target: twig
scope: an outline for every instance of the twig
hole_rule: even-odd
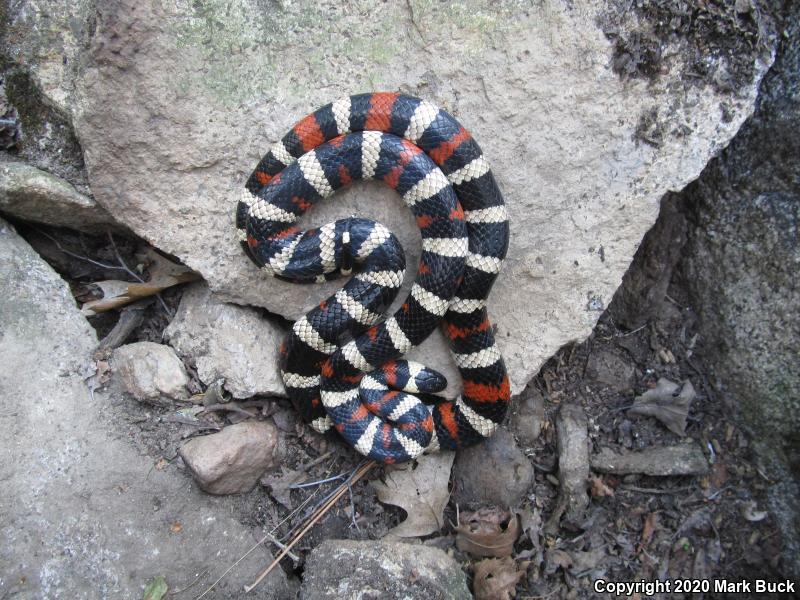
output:
[[[146,283],[139,275],[129,268],[121,256],[117,248],[113,235],[111,231],[107,231],[107,235],[111,244],[116,257],[118,261],[126,271],[138,281],[143,284]],[[174,316],[162,297],[160,293],[159,294],[155,294],[165,311],[168,317],[172,318]]]
[[[214,404],[204,407],[202,412],[217,412],[222,411],[237,412],[245,415],[248,417],[254,417],[255,415],[239,405],[237,402],[232,401],[222,404]]]
[[[370,461],[362,466],[349,480],[340,485],[333,497],[313,516],[307,524],[287,545],[275,558],[271,564],[262,572],[250,586],[245,586],[244,590],[246,593],[251,591],[261,583],[272,571],[287,554],[289,550],[301,540],[305,535],[336,503],[349,489],[350,486],[360,480],[372,467],[376,465],[375,461]]]
[[[183,588],[169,593],[170,596],[175,596],[182,593],[186,591],[192,587],[203,577],[209,572],[209,568],[207,566],[202,572],[198,574],[192,582]]]
[[[291,519],[303,509],[314,497],[322,488],[318,488],[296,508],[280,521],[276,526],[249,549],[231,565],[199,596],[194,600],[200,600],[209,592],[232,570],[243,560],[262,544],[271,538],[274,540],[273,535],[283,524]],[[317,464],[332,454],[333,454],[333,449],[311,463],[308,468]]]
[[[123,308],[120,312],[120,316],[118,321],[112,330],[98,343],[98,348],[105,348],[114,349],[122,345],[130,335],[142,322],[144,318],[144,311],[152,302],[153,298],[147,298]]]
[[[623,485],[619,487],[624,491],[655,494],[675,494],[694,489],[693,485],[679,488],[669,489],[645,488],[627,485]]]
[[[94,260],[86,256],[78,254],[67,249],[62,246],[59,241],[52,236],[38,228],[34,228],[36,232],[52,241],[60,251],[72,257],[89,263],[102,268],[113,270],[127,270],[125,267],[105,264]]]
[[[344,479],[344,475],[337,475],[335,476],[324,479],[306,483],[298,484],[293,484],[289,486],[288,485],[289,489],[299,489],[303,488],[316,486],[320,485],[334,481]]]

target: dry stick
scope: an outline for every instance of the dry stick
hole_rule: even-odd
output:
[[[253,590],[279,563],[294,545],[302,539],[305,535],[336,503],[349,489],[349,486],[355,483],[363,477],[372,467],[376,465],[375,461],[370,461],[358,470],[349,480],[342,484],[337,492],[330,501],[325,504],[311,519],[308,523],[286,546],[275,558],[271,564],[262,572],[250,586],[245,586],[244,591],[247,593]]]

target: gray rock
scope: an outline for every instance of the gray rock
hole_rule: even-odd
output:
[[[440,549],[421,545],[395,542],[338,540],[325,540],[311,552],[306,563],[300,597],[304,600],[365,600],[369,598],[379,598],[387,600],[467,600],[472,598],[467,586],[466,579],[457,562]]]
[[[259,394],[285,397],[286,393],[278,366],[279,348],[287,332],[283,326],[268,318],[259,310],[221,302],[210,291],[205,283],[197,283],[188,288],[184,293],[177,313],[165,332],[166,339],[181,355],[193,358],[200,380],[209,385],[221,378],[225,381],[224,388],[236,398],[246,398]]]
[[[211,494],[220,495],[249,492],[268,468],[274,464],[275,447],[278,441],[278,433],[276,428],[271,422],[248,420],[224,428],[221,432],[209,435],[193,438],[183,445],[178,452],[201,489]]]
[[[633,387],[635,370],[632,361],[623,353],[607,348],[593,350],[588,358],[586,366],[586,378],[604,384],[618,391],[627,391]]]
[[[638,451],[626,451],[617,453],[608,448],[604,448],[590,458],[591,468],[596,471],[623,475],[628,474],[642,474],[654,476],[693,475],[702,475],[707,473],[710,468],[701,448],[695,442],[689,442],[677,445],[659,447]]]
[[[667,291],[673,272],[681,257],[681,253],[686,242],[686,218],[679,208],[674,194],[666,194],[661,202],[659,218],[654,226],[646,235],[609,308],[617,324],[632,330],[641,327],[657,316],[663,310]]]
[[[797,433],[800,428],[800,291],[797,277],[800,264],[800,138],[797,134],[800,124],[800,3],[786,3],[784,32],[774,66],[763,81],[755,114],[745,123],[730,146],[705,170],[701,179],[687,189],[682,200],[687,207],[690,226],[682,266],[693,307],[699,314],[700,340],[720,399],[728,400],[741,424],[751,433],[754,446],[766,473],[775,484],[768,486],[772,510],[782,529],[784,565],[796,578],[800,578],[800,452]]]
[[[172,404],[171,400],[182,400],[188,397],[187,385],[189,380],[183,364],[171,347],[151,342],[144,341],[121,346],[113,352],[113,369],[123,385],[124,390],[138,400],[168,406]]]
[[[535,388],[529,387],[512,405],[512,412],[509,422],[509,427],[514,433],[518,440],[524,445],[532,445],[538,438],[545,419],[545,403],[543,395]]]
[[[235,236],[233,208],[243,181],[261,157],[300,117],[343,94],[376,87],[422,95],[451,110],[474,134],[486,153],[507,199],[513,229],[509,256],[488,306],[516,394],[558,347],[588,335],[619,283],[643,235],[654,222],[660,197],[669,189],[680,189],[700,173],[709,158],[727,143],[752,108],[758,81],[770,59],[770,39],[735,57],[750,75],[733,88],[718,85],[716,69],[707,79],[683,77],[695,55],[672,51],[650,81],[621,79],[610,66],[614,46],[598,23],[598,4],[584,0],[557,6],[474,0],[467,9],[454,3],[427,3],[424,13],[425,44],[420,42],[404,3],[370,1],[360,11],[342,11],[336,0],[271,7],[265,22],[263,2],[248,0],[226,10],[180,4],[155,5],[126,0],[100,3],[93,15],[96,25],[75,82],[75,122],[95,198],[118,220],[202,274],[224,299],[263,307],[294,320],[340,285],[300,286],[268,278],[244,257]],[[421,245],[412,217],[392,191],[374,184],[356,186],[315,209],[304,224],[356,213],[381,220],[398,234],[414,266]],[[439,335],[423,346],[424,362],[453,371]],[[679,50],[694,42],[678,35],[664,43]],[[327,40],[309,59],[309,35]],[[617,33],[631,35],[635,25],[627,24]],[[337,56],[335,67],[322,56]]]
[[[476,506],[497,505],[505,508],[517,506],[525,496],[533,480],[533,469],[528,459],[518,447],[512,435],[504,428],[499,428],[492,437],[478,445],[462,450],[457,453],[453,469],[453,499],[461,506]]]
[[[172,467],[162,471],[152,468],[156,458],[144,456],[128,442],[128,428],[118,429],[125,417],[116,410],[119,403],[96,389],[92,395],[85,381],[98,338],[77,308],[66,283],[6,224],[0,220],[0,447],[2,538],[0,545],[0,597],[101,599],[106,598],[141,598],[146,584],[157,575],[165,575],[172,591],[184,587],[211,564],[213,569],[195,587],[206,586],[233,561],[248,551],[257,532],[241,524],[231,513],[233,507],[223,499],[202,494]],[[205,598],[234,598],[271,557],[262,546],[248,557]],[[288,599],[296,596],[282,571],[276,570],[253,597]],[[183,526],[179,532],[170,531],[175,522]]]
[[[546,526],[548,533],[555,534],[558,530],[560,520],[563,515],[568,523],[577,524],[582,521],[589,502],[587,487],[589,472],[588,456],[589,452],[588,427],[588,419],[582,407],[578,404],[564,404],[560,407],[556,423],[558,462],[559,494],[557,504]]]
[[[81,231],[92,233],[102,232],[109,228],[119,229],[112,217],[91,198],[80,193],[70,184],[64,180],[24,163],[16,162],[0,163],[0,210],[9,215],[22,219],[57,226],[67,227]]]

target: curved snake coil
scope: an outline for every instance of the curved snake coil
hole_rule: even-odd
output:
[[[486,313],[486,300],[508,249],[509,226],[501,193],[476,141],[451,115],[424,100],[391,92],[355,95],[326,105],[299,122],[264,156],[248,180],[237,208],[236,225],[248,256],[268,274],[295,282],[319,282],[356,272],[343,288],[295,323],[281,350],[281,370],[290,398],[305,420],[321,433],[333,427],[361,454],[384,463],[408,461],[428,449],[454,449],[471,445],[492,434],[505,415],[510,397],[509,380]],[[404,253],[396,237],[378,222],[352,217],[301,232],[294,224],[298,217],[321,199],[358,179],[378,179],[397,191],[412,211],[422,234],[422,250],[417,276],[408,297],[395,314],[383,321],[383,313],[399,291],[405,268]],[[446,382],[441,375],[416,363],[397,359],[424,340],[441,323],[463,380],[463,395],[453,402],[429,395],[444,389]]]

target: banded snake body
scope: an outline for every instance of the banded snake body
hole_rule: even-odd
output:
[[[408,461],[426,450],[454,449],[472,445],[492,434],[505,415],[511,395],[508,377],[486,311],[486,300],[508,249],[509,229],[503,198],[479,146],[454,117],[427,101],[394,93],[369,93],[347,97],[327,105],[301,120],[263,157],[247,181],[237,208],[236,226],[246,252],[257,265],[273,276],[296,282],[319,282],[356,272],[343,288],[295,323],[281,350],[281,370],[289,396],[305,420],[321,433],[333,427],[361,454],[384,463]],[[400,309],[384,320],[383,313],[400,290],[406,265],[403,249],[395,236],[376,221],[352,217],[301,232],[294,222],[314,204],[355,180],[379,179],[397,191],[414,215],[422,237],[422,251],[415,282]],[[430,395],[443,390],[447,382],[438,372],[400,358],[441,325],[463,380],[463,394],[453,402]]]

